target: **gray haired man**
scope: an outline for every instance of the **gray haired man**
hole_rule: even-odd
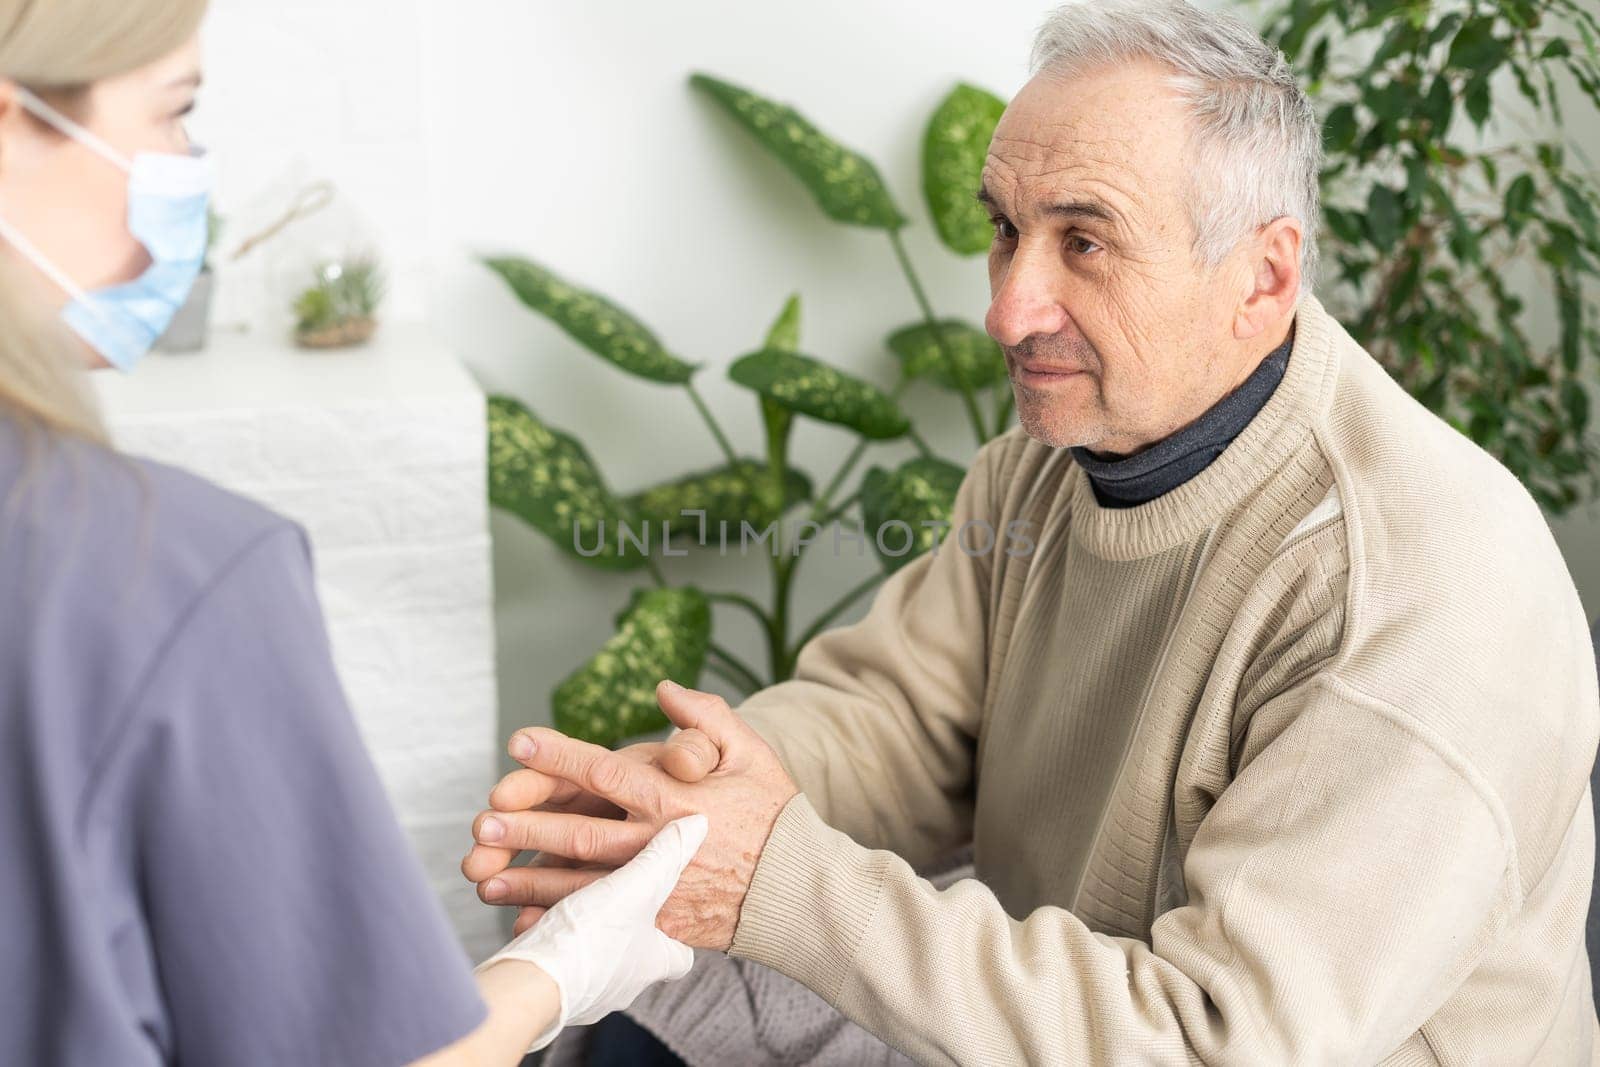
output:
[[[958,496],[954,522],[1032,528],[1030,553],[938,551],[898,571],[859,624],[817,637],[801,654],[796,679],[755,694],[734,714],[715,697],[663,687],[662,704],[716,765],[700,780],[659,748],[611,755],[541,730],[522,733],[521,797],[558,799],[554,809],[501,812],[497,847],[535,848],[601,867],[626,859],[662,821],[696,810],[710,815],[711,835],[659,919],[668,934],[779,970],[915,1061],[940,1064],[1217,1063],[1304,1064],[1591,1063],[1597,1026],[1582,932],[1594,844],[1587,780],[1600,727],[1600,688],[1576,591],[1538,508],[1509,472],[1407,396],[1308,293],[1315,262],[1319,127],[1282,56],[1236,20],[1168,0],[1075,4],[1053,14],[1036,43],[1036,74],[1007,109],[993,140],[979,194],[995,219],[988,329],[1005,349],[1022,425],[980,452]],[[498,902],[545,905],[581,879],[568,866],[499,872]],[[937,890],[913,868],[970,842],[976,876]]]

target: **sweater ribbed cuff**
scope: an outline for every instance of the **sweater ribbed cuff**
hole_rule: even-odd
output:
[[[824,823],[803,793],[792,798],[779,815],[755,870],[729,954],[764,964],[804,984],[833,1005],[855,965],[857,949],[875,914],[889,856],[868,850]]]

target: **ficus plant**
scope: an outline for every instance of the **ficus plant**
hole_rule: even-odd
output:
[[[804,351],[799,295],[790,297],[755,348],[731,361],[725,373],[758,404],[765,436],[758,450],[737,451],[695,383],[706,367],[675,355],[648,327],[619,305],[522,256],[484,259],[519,299],[612,366],[648,383],[682,391],[722,453],[722,463],[629,493],[615,492],[583,444],[509,396],[493,396],[489,404],[489,479],[491,502],[542,532],[575,560],[599,569],[640,572],[648,581],[616,617],[614,635],[552,691],[552,716],[558,729],[607,745],[665,726],[653,692],[662,677],[693,686],[707,670],[744,695],[792,676],[799,649],[896,569],[931,547],[944,530],[966,465],[934,454],[898,401],[918,381],[948,392],[959,401],[979,445],[1008,427],[1013,397],[1000,349],[979,326],[935,314],[900,235],[910,221],[869,158],[834,141],[795,110],[709,75],[694,74],[690,83],[795,176],[830,220],[883,231],[921,316],[888,330],[884,344],[899,373],[888,391]],[[987,148],[1005,103],[983,90],[962,83],[945,97],[928,119],[921,159],[923,197],[942,245],[959,256],[987,252],[993,227],[974,197]],[[796,576],[816,531],[835,522],[849,527],[872,548],[882,566],[831,606],[803,624],[791,611]],[[770,591],[765,600],[670,582],[662,559],[709,545],[749,544],[752,539],[770,564]],[[796,419],[824,422],[857,439],[845,460],[824,482],[814,479],[790,447]],[[715,638],[712,605],[721,603],[746,612],[765,638],[765,664],[747,664]],[[876,444],[903,440],[916,446],[915,457],[894,467],[872,466],[852,482],[863,456]],[[803,515],[798,534],[783,522]]]
[[[1290,58],[1325,117],[1323,298],[1349,329],[1415,397],[1502,461],[1549,511],[1560,514],[1600,487],[1584,374],[1600,356],[1600,311],[1594,299],[1600,268],[1600,201],[1591,161],[1578,159],[1561,132],[1568,106],[1600,106],[1600,24],[1592,0],[1473,0],[1462,2],[1375,0],[1294,0],[1271,15],[1266,33]],[[1554,341],[1540,345],[1531,326],[1554,315]],[[1553,309],[1524,299],[1527,292],[1553,293]]]

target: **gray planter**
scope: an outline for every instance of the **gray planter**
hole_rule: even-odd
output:
[[[202,269],[196,280],[187,300],[174,317],[167,330],[154,344],[155,350],[167,353],[190,353],[204,348],[207,340],[211,301],[215,284],[215,275],[208,266]]]

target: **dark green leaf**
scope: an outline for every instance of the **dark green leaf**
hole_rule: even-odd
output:
[[[764,349],[739,358],[729,369],[729,377],[786,410],[850,428],[870,439],[893,439],[909,430],[909,423],[894,400],[873,385],[809,356],[775,349]]]
[[[1488,76],[1474,77],[1467,86],[1465,97],[1465,107],[1471,121],[1481,130],[1488,118],[1491,107],[1491,96]]]
[[[805,184],[825,214],[842,223],[885,229],[897,229],[905,222],[874,165],[867,158],[835,142],[789,106],[779,104],[739,87],[704,74],[693,74],[689,83],[712,98]]]
[[[1006,363],[997,343],[982,330],[957,320],[943,320],[938,323],[938,342],[933,331],[926,322],[909,325],[894,332],[888,339],[888,345],[901,361],[903,371],[907,377],[928,378],[944,388],[956,391],[977,390],[1005,381],[1008,377]]]
[[[1374,184],[1369,195],[1366,223],[1370,239],[1382,252],[1392,251],[1399,237],[1402,214],[1401,203],[1393,190],[1381,184]]]
[[[1462,263],[1481,263],[1481,245],[1477,234],[1467,219],[1458,211],[1454,210],[1452,205],[1451,216],[1451,229],[1448,239],[1448,246],[1453,256]]]
[[[1355,244],[1361,242],[1363,234],[1361,218],[1358,213],[1328,206],[1324,211],[1324,215],[1332,234],[1345,244]]]
[[[642,491],[624,500],[638,519],[658,531],[664,522],[673,536],[689,531],[699,537],[703,520],[707,540],[716,538],[720,522],[726,521],[735,532],[743,521],[760,531],[779,518],[791,506],[811,497],[812,487],[809,478],[798,469],[789,468],[781,500],[771,482],[765,462],[742,460],[737,466],[725,464],[709,470],[693,473]],[[685,510],[704,511],[704,518],[682,515]]]
[[[483,262],[502,277],[525,305],[544,315],[580,343],[626,372],[657,382],[679,384],[690,380],[697,367],[670,354],[650,331],[635,318],[601,296],[572,285],[532,261],[514,257],[486,257]]]
[[[1381,121],[1372,126],[1362,138],[1355,150],[1358,160],[1364,163],[1391,148],[1394,143],[1394,133],[1392,124]]]
[[[1328,115],[1325,126],[1327,147],[1330,153],[1346,152],[1354,142],[1359,129],[1353,104],[1345,103],[1334,108]]]
[[[1539,59],[1544,60],[1568,57],[1571,53],[1570,47],[1564,39],[1557,38],[1548,42],[1539,54]]]
[[[586,664],[563,680],[552,693],[553,724],[564,733],[595,744],[610,745],[669,725],[654,697],[655,686],[665,678],[690,687],[697,685],[710,642],[712,613],[704,594],[691,587],[638,590],[619,620],[617,631]]]
[[[1579,228],[1592,247],[1600,247],[1600,230],[1593,201],[1574,183],[1563,178],[1557,180],[1557,185],[1569,215]]]
[[[1306,69],[1306,76],[1313,83],[1320,83],[1326,72],[1330,56],[1331,38],[1325,36],[1320,39],[1314,49]]]
[[[1473,18],[1464,25],[1453,41],[1448,54],[1447,64],[1451,67],[1476,73],[1490,70],[1499,65],[1507,50],[1507,42],[1494,36],[1493,30],[1494,20],[1492,16],[1481,16]]]
[[[798,349],[800,341],[801,305],[799,294],[793,294],[788,299],[784,307],[769,329],[763,347],[788,351],[794,351]]]
[[[1519,233],[1527,221],[1536,196],[1535,183],[1529,174],[1524,173],[1518,176],[1507,189],[1504,198],[1504,211],[1507,228],[1514,237]]]
[[[1371,66],[1375,70],[1405,49],[1415,45],[1416,32],[1409,22],[1398,18],[1391,25],[1389,30],[1372,59]]]
[[[1558,281],[1556,293],[1560,324],[1560,340],[1562,364],[1569,374],[1576,373],[1581,356],[1583,305],[1580,292],[1571,279],[1564,277]]]
[[[573,438],[542,423],[528,408],[511,397],[495,396],[488,400],[488,485],[491,504],[511,512],[548,536],[559,548],[593,566],[610,570],[630,570],[644,565],[647,557],[629,545],[626,554],[619,545],[619,522],[637,528],[629,509],[613,496],[583,446]]]
[[[1463,16],[1458,13],[1452,13],[1443,18],[1430,33],[1427,42],[1429,48],[1445,40],[1455,33],[1462,22]]]
[[[1412,155],[1406,159],[1407,184],[1405,195],[1406,205],[1411,212],[1415,212],[1421,205],[1425,194],[1429,176],[1427,160],[1421,155]]]
[[[1579,381],[1569,378],[1563,382],[1561,396],[1562,402],[1576,434],[1581,435],[1586,430],[1590,415],[1590,399],[1588,393]]]
[[[923,190],[941,241],[954,252],[965,255],[987,252],[994,232],[987,209],[975,199],[990,141],[1006,103],[991,93],[971,85],[959,84],[944,98],[931,117],[924,136],[922,159]]]
[[[1534,108],[1538,108],[1541,103],[1539,92],[1528,76],[1527,71],[1521,63],[1513,63],[1511,67],[1520,92],[1531,104]]]
[[[1363,102],[1381,119],[1392,124],[1409,114],[1415,108],[1415,99],[1411,89],[1400,81],[1392,80],[1380,86],[1374,87],[1364,95]]]
[[[1430,123],[1433,140],[1441,141],[1445,138],[1453,115],[1454,95],[1448,77],[1442,73],[1435,78],[1423,104],[1423,114]]]
[[[1335,6],[1332,0],[1291,0],[1290,11],[1290,21],[1277,44],[1291,61],[1296,60],[1310,34]]]
[[[918,457],[903,464],[892,472],[875,466],[863,477],[861,496],[864,529],[886,570],[893,572],[930,548],[946,530],[965,471],[956,465],[935,457]],[[944,524],[940,526],[928,526],[923,523]]]
[[[1485,155],[1480,157],[1478,161],[1490,193],[1498,189],[1498,167],[1490,156]]]

